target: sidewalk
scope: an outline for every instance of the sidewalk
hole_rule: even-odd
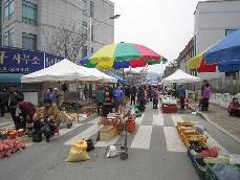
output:
[[[240,118],[238,117],[233,117],[228,114],[227,110],[219,106],[213,105],[214,104],[209,104],[209,111],[205,111],[201,112],[202,111],[197,111],[197,113],[210,123],[214,125],[216,127],[221,131],[225,133],[230,136],[238,142],[240,143]],[[197,109],[196,108],[198,104],[197,103],[193,103],[189,106],[193,109]]]

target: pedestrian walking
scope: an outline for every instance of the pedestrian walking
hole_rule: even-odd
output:
[[[178,94],[180,101],[180,110],[184,110],[185,104],[184,100],[186,95],[186,91],[183,85],[181,84],[179,84],[179,90]]]
[[[119,107],[122,103],[123,105],[123,103],[125,96],[125,95],[122,89],[121,90],[121,85],[116,86],[118,87],[113,91],[113,93],[114,107],[117,113],[118,111],[119,113]]]
[[[0,92],[0,109],[1,117],[5,117],[4,116],[6,109],[6,105],[8,100],[7,93],[4,89],[1,89]]]
[[[137,90],[136,86],[132,86],[130,90],[130,92],[131,100],[130,105],[135,105],[136,104],[136,100]]]
[[[16,88],[14,87],[10,87],[8,93],[9,94],[8,97],[8,101],[9,111],[14,122],[15,126],[16,129],[20,129],[21,128],[21,124],[19,115],[21,111],[20,110],[18,107],[18,102],[20,102],[24,100],[24,94]]]
[[[203,93],[202,104],[202,111],[208,111],[209,103],[209,101],[211,94],[210,84],[209,86],[208,82],[205,86]]]
[[[146,106],[145,108],[147,101],[147,97],[148,99],[147,94],[146,87],[144,86],[140,86],[138,92],[137,97],[138,101],[139,109],[140,112],[144,112],[146,108]]]
[[[158,109],[158,104],[159,94],[160,94],[157,88],[157,86],[156,86],[151,90],[153,91],[152,95],[153,101],[153,109]]]
[[[104,92],[103,87],[101,87],[99,86],[97,91],[96,94],[97,108],[97,112],[99,116],[100,114],[100,109],[102,109],[102,107],[104,100]]]
[[[108,113],[112,112],[113,102],[113,96],[111,91],[109,87],[107,86],[106,85],[104,92],[104,98],[102,111],[104,112],[102,112],[104,117],[107,116]]]

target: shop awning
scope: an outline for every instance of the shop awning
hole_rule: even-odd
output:
[[[0,83],[21,83],[21,78],[23,74],[19,73],[0,73]]]

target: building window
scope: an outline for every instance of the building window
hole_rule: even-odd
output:
[[[30,24],[36,25],[37,23],[37,5],[32,3],[25,0],[23,0],[22,7],[22,18],[23,22]]]
[[[88,51],[87,53],[88,49],[87,46],[83,46],[82,49],[82,57],[86,57],[88,53]]]
[[[83,21],[82,24],[82,35],[84,39],[87,39],[87,35],[88,31],[87,22]]]
[[[93,43],[94,39],[94,27],[92,25],[91,32],[91,40]]]
[[[238,30],[239,29],[226,29],[225,32],[225,36],[226,36]]]
[[[90,17],[94,17],[94,2],[92,1],[90,1]]]
[[[9,20],[14,16],[14,0],[7,0],[4,4],[4,22],[5,22]]]
[[[83,0],[83,15],[86,16],[87,16],[87,3],[88,5],[87,0]]]
[[[4,43],[3,41],[4,46],[13,46],[13,40],[14,30],[12,29],[8,30],[10,31],[5,32],[3,37],[4,41]]]
[[[22,33],[22,48],[25,49],[36,50],[37,48],[37,36],[33,34]]]

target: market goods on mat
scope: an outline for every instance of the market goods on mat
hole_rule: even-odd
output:
[[[8,157],[12,155],[10,154],[17,152],[17,151],[25,148],[25,144],[19,141],[15,140],[3,140],[5,141],[0,141],[0,158],[4,157]]]

